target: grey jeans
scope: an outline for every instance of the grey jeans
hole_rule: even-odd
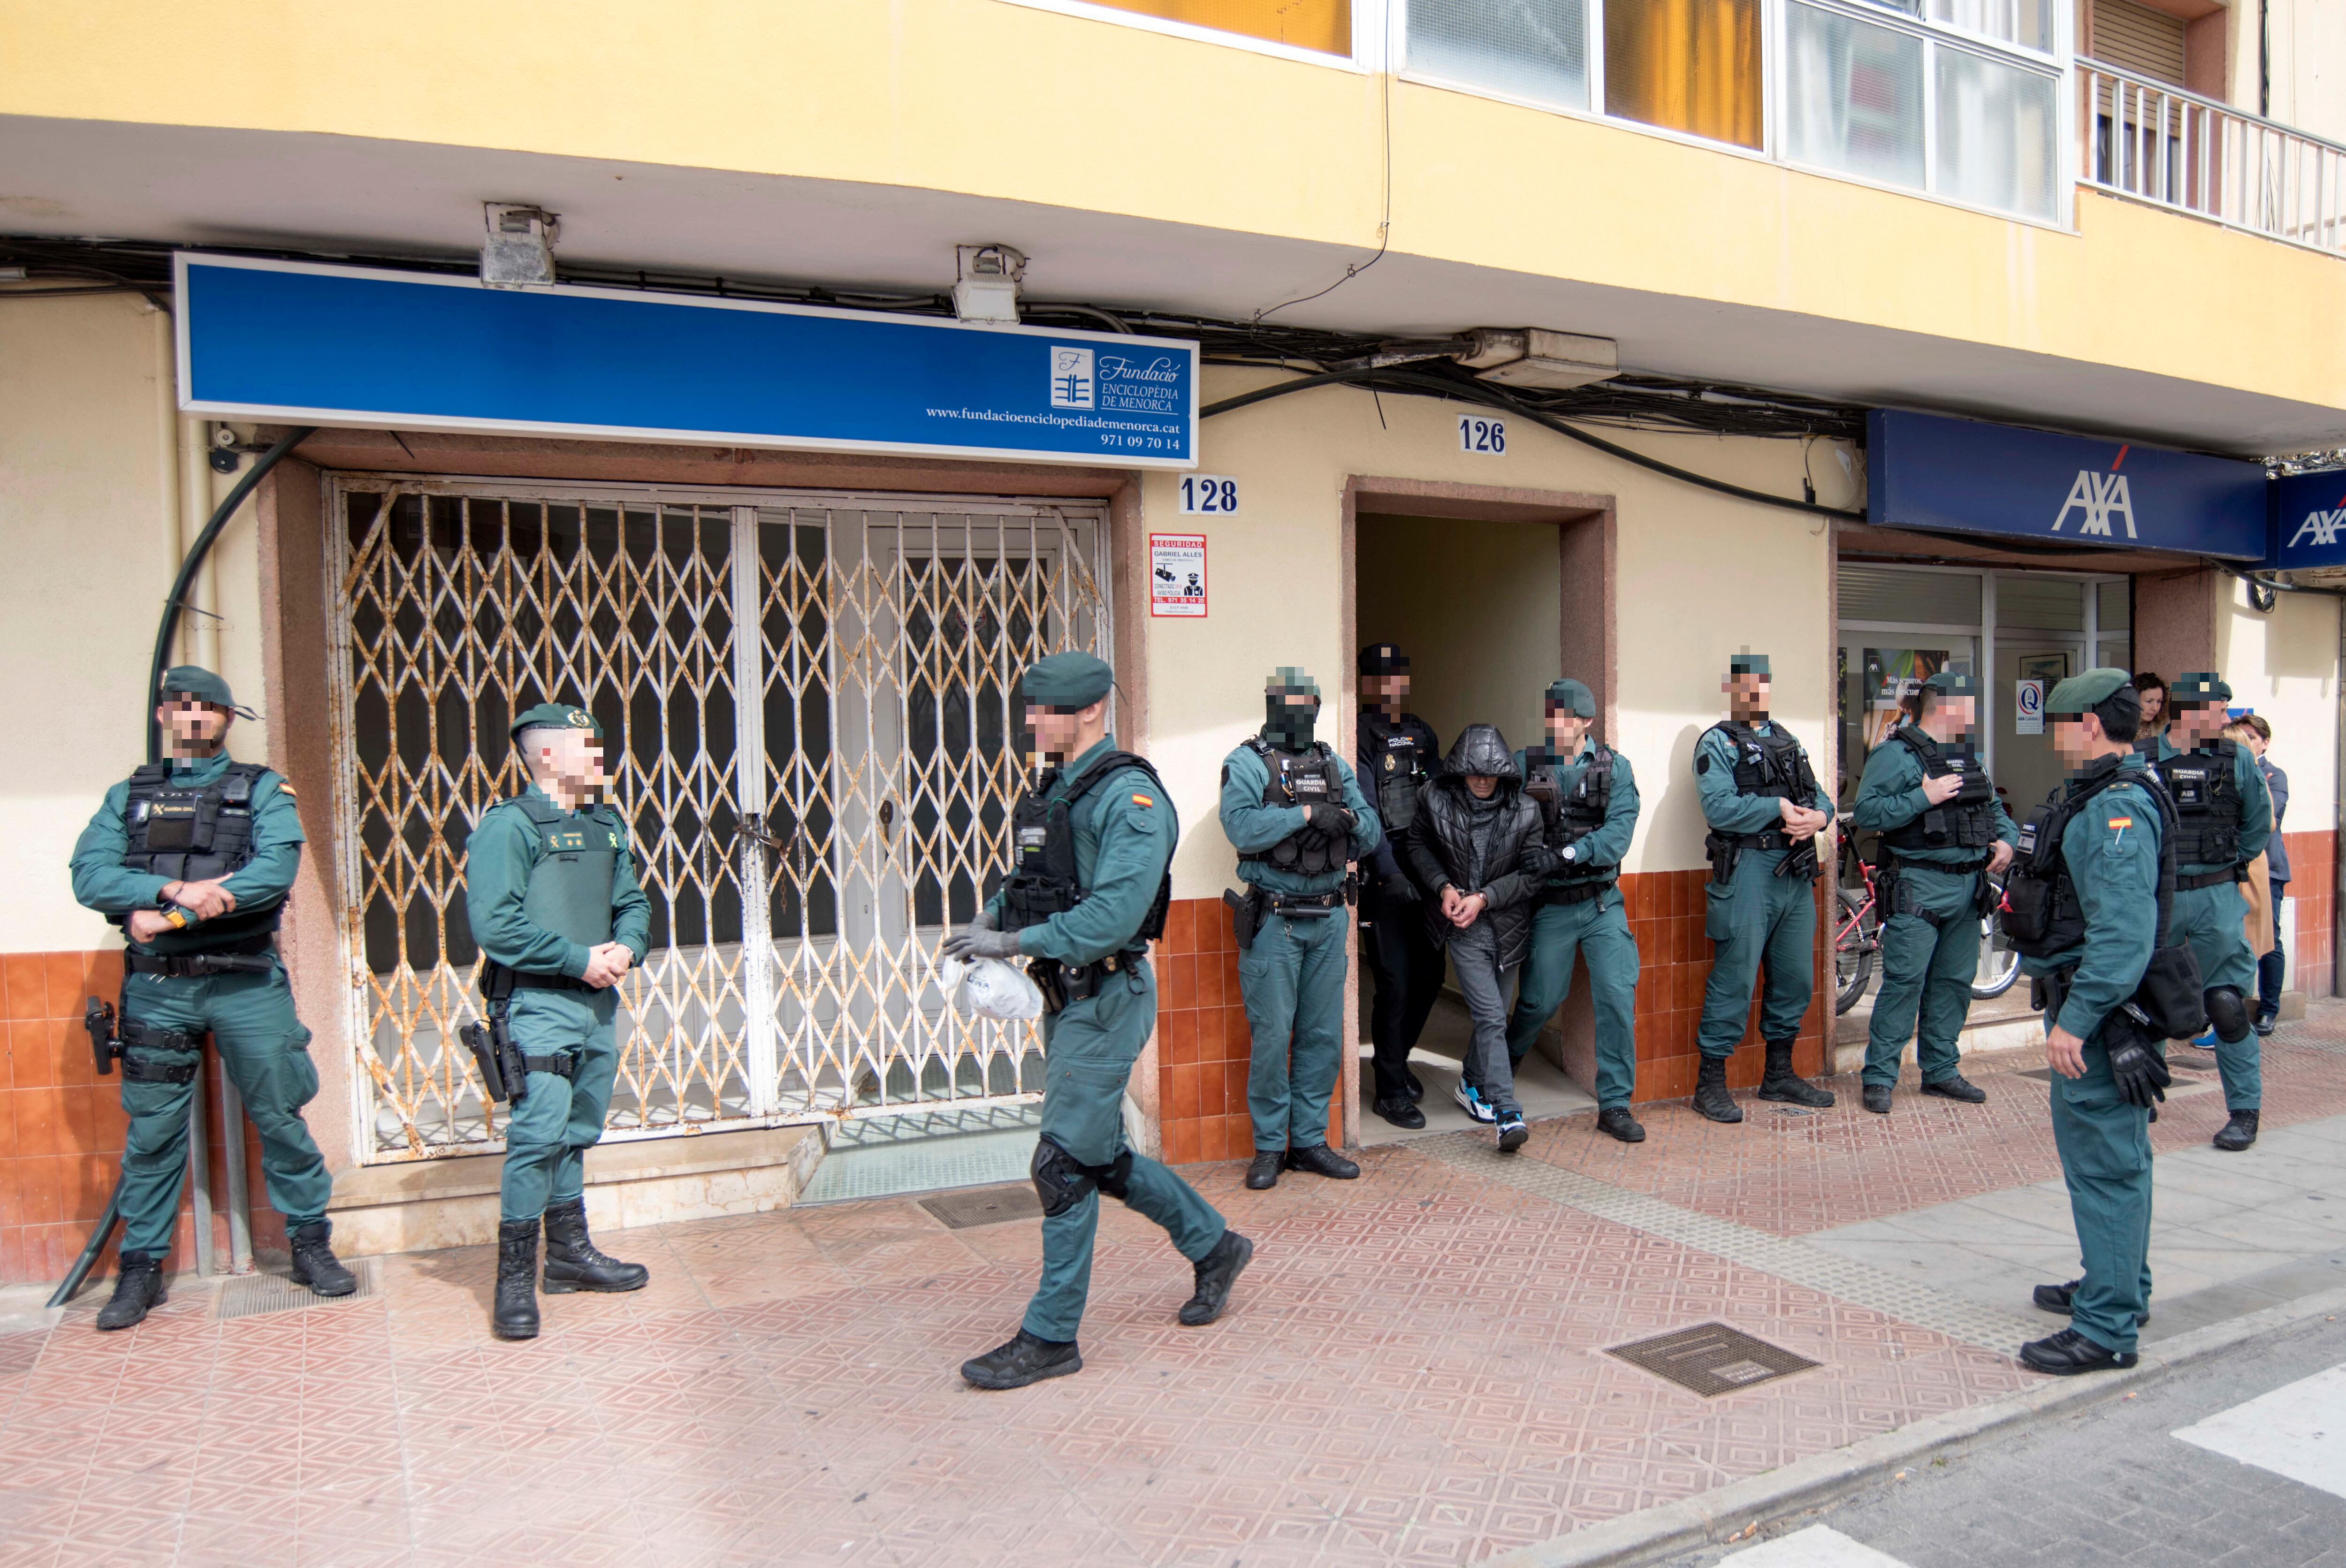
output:
[[[1500,1115],[1521,1115],[1515,1095],[1506,1030],[1516,969],[1499,967],[1495,937],[1487,916],[1464,931],[1453,931],[1447,944],[1452,964],[1473,1022],[1473,1033],[1464,1060],[1464,1077]]]

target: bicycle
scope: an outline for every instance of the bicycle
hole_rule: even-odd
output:
[[[1845,876],[1837,888],[1839,906],[1835,933],[1836,1013],[1846,1013],[1862,998],[1871,983],[1880,943],[1882,920],[1872,862],[1852,857],[1863,891],[1861,895]],[[1988,883],[1992,901],[1988,912],[1982,917],[1979,958],[1970,992],[1974,1000],[1989,1000],[2006,993],[2019,975],[2019,955],[2004,932],[2002,921],[2003,885],[1992,876]]]

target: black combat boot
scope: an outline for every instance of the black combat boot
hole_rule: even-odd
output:
[[[2113,1352],[2073,1328],[2058,1332],[2044,1339],[2025,1344],[2018,1358],[2032,1369],[2057,1376],[2066,1376],[2102,1369],[2121,1369],[2134,1367],[2138,1361],[2137,1352]]]
[[[1194,1264],[1195,1288],[1193,1297],[1178,1309],[1178,1321],[1187,1326],[1202,1326],[1215,1320],[1224,1308],[1234,1280],[1250,1260],[1255,1248],[1251,1240],[1227,1227],[1223,1236],[1208,1254]]]
[[[546,1257],[543,1287],[547,1295],[577,1291],[622,1292],[641,1288],[648,1283],[648,1271],[644,1266],[615,1260],[596,1247],[589,1237],[583,1197],[548,1205],[545,1214]]]
[[[2259,1133],[2259,1110],[2239,1110],[2231,1113],[2226,1125],[2214,1136],[2212,1141],[2215,1147],[2227,1152],[2243,1152],[2256,1142]]]
[[[1250,1190],[1265,1190],[1275,1186],[1285,1161],[1285,1150],[1256,1151],[1250,1164],[1245,1178],[1245,1186]]]
[[[1926,1083],[1923,1086],[1923,1093],[1972,1105],[1984,1104],[1987,1097],[1984,1091],[1964,1079],[1959,1072],[1944,1078]]]
[[[497,1273],[493,1311],[493,1331],[497,1338],[512,1340],[534,1339],[539,1334],[540,1319],[535,1295],[539,1221],[500,1222]]]
[[[1361,1171],[1357,1164],[1337,1154],[1324,1144],[1300,1148],[1291,1148],[1286,1153],[1283,1163],[1286,1169],[1306,1171],[1331,1179],[1349,1180],[1357,1178]]]
[[[2032,1296],[2033,1303],[2038,1309],[2061,1316],[2072,1316],[2075,1293],[2083,1281],[2079,1278],[2059,1285],[2041,1285],[2035,1288]],[[2146,1310],[2137,1315],[2137,1327],[2147,1326],[2151,1315]]]
[[[1889,1115],[1892,1108],[1893,1093],[1892,1085],[1869,1084],[1862,1085],[1862,1100],[1864,1110],[1878,1115]]]
[[[1710,1121],[1729,1124],[1740,1123],[1745,1117],[1726,1085],[1727,1059],[1705,1055],[1700,1060],[1698,1081],[1693,1101],[1697,1111]]]
[[[991,1390],[1009,1390],[1079,1371],[1083,1367],[1076,1341],[1050,1341],[1035,1337],[1022,1328],[1015,1338],[993,1350],[964,1363],[961,1371],[965,1380],[977,1388]]]
[[[1789,1040],[1767,1043],[1764,1074],[1758,1096],[1764,1100],[1785,1102],[1817,1108],[1827,1108],[1836,1104],[1833,1093],[1817,1088],[1793,1073],[1792,1063],[1794,1041]]]
[[[1627,1107],[1617,1106],[1600,1110],[1596,1124],[1599,1130],[1622,1142],[1634,1144],[1644,1141],[1647,1134]]]
[[[97,1316],[96,1326],[99,1330],[109,1331],[130,1328],[141,1322],[152,1308],[163,1304],[168,1298],[160,1268],[160,1259],[142,1252],[126,1250],[120,1254],[119,1271],[112,1297]]]
[[[1409,1130],[1422,1129],[1426,1124],[1424,1115],[1414,1101],[1405,1097],[1378,1099],[1373,1105],[1374,1113],[1392,1125]]]
[[[292,1278],[321,1298],[335,1298],[352,1294],[358,1287],[355,1276],[337,1259],[330,1247],[331,1221],[322,1220],[289,1229]]]

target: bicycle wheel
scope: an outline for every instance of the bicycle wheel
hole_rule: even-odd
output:
[[[1987,1000],[2002,995],[2010,990],[2020,973],[2020,956],[2003,930],[2001,917],[2002,887],[1992,881],[1990,884],[1997,906],[1983,918],[1978,962],[1971,993],[1974,1000]]]
[[[1840,914],[1836,923],[1835,958],[1837,990],[1836,1014],[1849,1012],[1864,994],[1871,982],[1879,936],[1878,923],[1872,907],[1854,891],[1843,886],[1837,890]]]

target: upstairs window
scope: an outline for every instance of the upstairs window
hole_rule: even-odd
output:
[[[1314,52],[1347,56],[1352,53],[1351,0],[1089,0],[1103,8],[1126,12]]]
[[[1605,111],[1612,116],[1755,149],[1762,148],[1761,29],[1759,0],[1605,0]]]

